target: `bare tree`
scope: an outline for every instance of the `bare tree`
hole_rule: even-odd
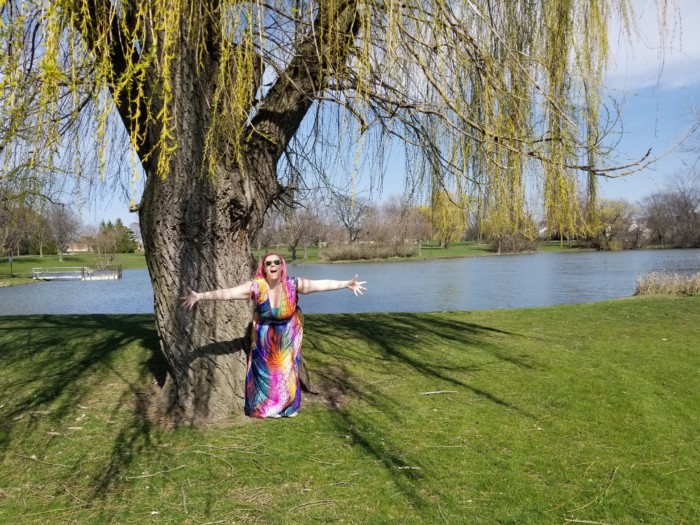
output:
[[[41,259],[44,255],[44,248],[51,243],[55,242],[52,230],[48,220],[42,213],[34,212],[30,225],[30,245],[37,248]]]
[[[267,213],[262,227],[257,232],[253,239],[253,245],[260,256],[263,251],[267,251],[270,246],[278,246],[281,242],[280,232],[281,230],[281,220],[277,209],[271,208]]]
[[[652,193],[640,201],[647,228],[651,231],[652,238],[662,246],[687,247],[700,246],[700,174],[696,172],[691,174],[677,174],[670,178],[662,191]]]
[[[650,229],[650,234],[655,243],[663,247],[669,244],[673,245],[674,230],[673,203],[673,196],[667,192],[655,192],[642,199],[640,204],[644,218],[646,228]]]
[[[672,215],[674,219],[675,239],[675,245],[682,247],[700,246],[700,171],[689,175],[685,174],[677,174],[670,179],[667,186]]]
[[[31,229],[31,220],[33,213],[25,206],[18,206],[15,202],[0,209],[0,219],[4,219],[0,227],[0,237],[4,251],[12,255],[18,255],[27,251],[29,237]]]
[[[318,243],[323,232],[324,228],[317,214],[312,210],[310,204],[300,209],[286,209],[282,216],[282,223],[281,232],[285,239],[285,243],[291,254],[292,261],[298,260],[297,250],[299,246],[304,246],[304,257],[306,257],[306,248],[311,244]]]
[[[303,240],[304,256],[306,259],[308,247],[313,246],[320,248],[324,242],[327,242],[330,229],[330,225],[328,219],[324,206],[317,206],[309,207],[308,211],[309,215],[307,218],[307,233]]]
[[[348,242],[352,243],[356,242],[363,226],[363,222],[367,217],[370,211],[369,205],[361,198],[348,195],[335,195],[333,198],[332,206],[336,216],[344,228],[347,235]]]
[[[49,207],[48,217],[49,225],[56,241],[56,249],[58,252],[58,260],[62,261],[66,246],[71,240],[75,238],[80,230],[80,220],[76,214],[67,206],[59,204],[54,204]]]

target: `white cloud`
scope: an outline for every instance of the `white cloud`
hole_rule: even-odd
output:
[[[617,21],[611,24],[610,33],[610,64],[607,80],[608,87],[627,91],[656,86],[661,90],[675,89],[700,83],[700,2],[696,0],[667,0],[670,9],[665,26],[665,34],[661,34],[660,30],[664,25],[660,24],[657,3],[663,0],[633,0],[637,27],[637,32],[630,43]]]

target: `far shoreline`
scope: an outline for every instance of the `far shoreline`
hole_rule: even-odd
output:
[[[328,261],[319,258],[320,249],[315,247],[307,249],[307,256],[292,260],[290,251],[285,248],[262,250],[253,250],[254,257],[258,258],[271,251],[278,253],[291,265],[319,264],[336,265],[382,263],[393,262],[426,262],[438,260],[449,260],[482,257],[524,255],[532,255],[540,253],[564,253],[597,251],[593,248],[579,246],[575,244],[569,245],[555,241],[543,241],[538,244],[539,250],[515,253],[498,253],[491,251],[489,245],[466,242],[452,243],[447,249],[434,245],[422,245],[420,256]],[[0,288],[37,283],[41,281],[29,277],[32,267],[75,266],[94,267],[94,255],[85,253],[63,255],[63,261],[59,261],[57,254],[41,257],[37,255],[14,256],[12,276],[8,270],[8,257],[0,258]],[[148,269],[143,251],[126,254],[120,254],[117,262],[123,270],[138,269]],[[656,247],[647,247],[633,250],[614,250],[612,251],[681,250],[694,248]]]

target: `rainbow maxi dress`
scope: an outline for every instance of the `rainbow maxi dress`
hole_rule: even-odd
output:
[[[299,375],[303,330],[303,314],[297,306],[297,278],[288,276],[285,280],[280,298],[279,308],[273,309],[270,304],[268,293],[268,284],[264,278],[254,279],[251,291],[251,296],[255,303],[251,351],[248,362],[246,380],[245,411],[246,415],[259,418],[292,416],[299,411],[301,402],[301,392]]]

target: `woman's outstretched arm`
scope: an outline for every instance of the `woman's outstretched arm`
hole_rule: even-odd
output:
[[[191,309],[195,304],[201,300],[244,300],[250,298],[251,292],[252,280],[235,287],[204,292],[197,292],[188,287],[186,296],[180,298],[182,308]]]
[[[313,280],[301,278],[298,278],[298,292],[302,294],[308,294],[316,292],[330,291],[348,288],[356,295],[363,295],[363,291],[367,289],[362,285],[366,284],[366,281],[357,281],[357,274],[352,279],[343,281],[339,280]]]

